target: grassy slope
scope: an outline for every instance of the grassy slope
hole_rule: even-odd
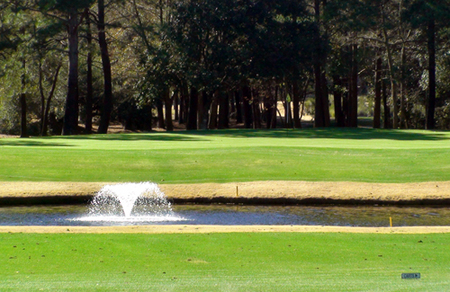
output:
[[[273,180],[339,181],[393,182],[450,181],[450,132],[408,131],[391,131],[364,129],[308,129],[304,130],[286,130],[264,131],[240,130],[137,134],[102,135],[68,137],[56,137],[25,139],[0,139],[0,181],[150,181],[170,183],[219,182]]]
[[[0,279],[0,290],[29,291],[46,290],[99,291],[103,290],[114,291],[443,291],[448,289],[450,275],[448,245],[450,234],[410,235],[356,234],[252,233],[231,234],[177,234],[167,235],[119,234],[0,234]],[[423,277],[419,280],[401,280],[401,273],[418,272]]]
[[[416,235],[264,233],[240,234],[183,234],[161,235],[110,234],[0,234],[0,291],[68,290],[75,291],[321,291],[444,291],[448,288],[450,276],[448,245],[450,234]],[[357,130],[251,131],[222,131],[192,133],[112,135],[104,136],[56,137],[37,139],[0,139],[0,180],[21,181],[139,181],[146,180],[172,182],[239,181],[275,179],[303,180],[397,182],[450,180],[450,134],[445,132],[401,131]],[[400,275],[404,272],[421,272],[421,280],[401,280]]]

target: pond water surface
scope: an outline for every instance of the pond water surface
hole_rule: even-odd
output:
[[[250,206],[228,205],[173,205],[173,215],[164,217],[154,217],[150,216],[125,218],[121,217],[105,219],[88,217],[88,206],[72,205],[60,206],[4,207],[0,209],[0,225],[46,225],[53,226],[57,225],[78,226],[107,226],[160,224],[221,225],[318,225],[376,227],[389,226],[389,218],[392,217],[394,226],[445,226],[450,225],[450,207],[404,207],[362,206],[355,207],[341,206]]]

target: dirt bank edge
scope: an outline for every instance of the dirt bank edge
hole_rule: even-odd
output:
[[[260,232],[287,232],[310,233],[327,233],[331,232],[338,233],[368,233],[391,234],[420,234],[443,233],[450,233],[450,226],[427,226],[405,227],[353,227],[333,226],[273,225],[236,225],[232,226],[226,225],[143,225],[141,226],[46,226],[0,226],[0,233],[91,233],[95,234],[114,233],[126,233],[159,234],[204,233],[211,233]]]
[[[370,204],[415,205],[450,205],[450,181],[438,182],[408,183],[401,184],[397,183],[368,183],[346,182],[316,182],[294,181],[260,181],[256,182],[181,184],[160,184],[159,186],[169,199],[176,203],[231,203],[254,204]],[[108,183],[99,182],[0,182],[0,205],[52,203],[84,203]]]

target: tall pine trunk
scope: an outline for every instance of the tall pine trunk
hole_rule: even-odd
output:
[[[27,108],[26,95],[25,93],[21,93],[19,98],[21,111],[21,124],[20,122],[21,127],[20,136],[21,138],[25,138],[28,137],[27,128]]]
[[[78,13],[76,9],[72,9],[69,14],[68,29],[69,60],[68,92],[66,97],[64,121],[63,131],[63,135],[73,135],[77,134],[79,109],[78,101],[79,97],[78,86],[78,27]]]
[[[406,76],[406,51],[405,44],[402,45],[401,54],[401,73],[400,94],[400,128],[408,128],[408,121],[406,113],[406,97],[407,93]]]
[[[382,61],[381,57],[378,57],[375,63],[375,92],[374,107],[374,111],[373,128],[380,128],[381,126],[381,79]]]
[[[218,128],[221,129],[225,129],[229,128],[229,118],[228,120],[229,114],[229,104],[228,93],[226,92],[221,92],[219,96],[219,115]]]
[[[236,114],[236,123],[238,124],[243,123],[242,105],[241,100],[241,94],[237,89],[234,93],[235,102]]]
[[[426,125],[426,129],[435,129],[435,120],[434,116],[435,112],[436,96],[436,58],[435,53],[436,55],[435,42],[435,21],[434,16],[431,16],[428,22],[427,34],[428,56],[429,88],[427,106]]]
[[[198,90],[194,87],[192,85],[190,92],[189,102],[188,111],[187,122],[186,129],[189,130],[197,130],[197,121],[198,101]]]
[[[391,124],[391,120],[390,107],[389,107],[387,99],[388,99],[387,91],[387,87],[386,82],[382,81],[382,94],[384,113],[384,127],[385,129],[389,129],[392,128]]]
[[[399,124],[399,119],[398,115],[399,111],[397,91],[397,81],[395,77],[394,67],[391,46],[389,43],[389,38],[387,32],[385,28],[383,28],[384,41],[386,49],[389,76],[391,88],[391,92],[393,107],[393,126],[395,129],[398,128]]]
[[[44,123],[45,105],[45,99],[43,81],[43,74],[42,63],[42,59],[40,59],[39,62],[39,85],[39,89],[41,102],[40,121],[40,130],[44,129],[43,128]]]
[[[101,117],[98,132],[101,133],[107,133],[110,121],[112,109],[113,108],[112,83],[111,65],[109,56],[107,43],[106,39],[105,24],[105,7],[104,0],[98,0],[98,35],[102,61],[103,68],[104,82],[104,94]]]
[[[157,125],[158,128],[163,129],[165,128],[165,120],[163,107],[164,91],[160,97],[156,99],[157,117],[158,124]]]
[[[187,123],[188,111],[189,93],[189,89],[187,85],[183,82],[181,86],[180,87],[180,103],[179,118],[178,122],[181,124],[183,124]]]
[[[204,122],[207,117],[207,92],[203,90],[198,94],[197,115],[197,128],[200,129],[206,129],[207,127],[206,123]]]
[[[253,122],[253,128],[256,129],[260,129],[261,127],[261,113],[260,109],[259,92],[258,92],[255,90],[253,90],[252,94],[253,100],[252,98],[252,102]]]
[[[87,33],[86,37],[87,39],[88,52],[87,53],[87,91],[85,105],[85,114],[86,112],[85,121],[85,133],[89,135],[92,131],[93,103],[93,83],[92,62],[93,64],[92,55],[92,40],[90,16],[89,17],[89,13],[86,17]]]
[[[326,33],[324,37],[321,34],[321,20],[320,22],[321,14],[321,0],[315,0],[314,3],[315,23],[314,40],[314,46],[315,48],[313,56],[313,65],[315,88],[314,87],[315,97],[315,110],[314,127],[328,127],[330,122],[329,115],[329,110],[326,79],[324,74],[323,69],[326,59],[326,53],[324,47],[322,43],[324,38],[325,38],[327,38]],[[327,1],[323,1],[324,6]]]
[[[173,104],[174,114],[174,118],[175,120],[179,120],[179,92],[178,90],[179,89],[175,90],[173,98]]]
[[[218,107],[220,95],[218,91],[217,91],[213,94],[210,106],[209,114],[208,129],[216,129],[217,127],[217,117]]]
[[[62,63],[59,63],[53,79],[52,86],[51,90],[48,96],[46,103],[45,111],[44,112],[42,125],[41,132],[41,136],[43,136],[47,135],[48,122],[48,118],[50,109],[51,101],[53,97],[55,91],[58,78],[60,70],[62,66]]]
[[[166,131],[173,131],[173,127],[172,110],[172,99],[170,96],[170,92],[169,88],[165,88],[164,93],[165,114],[165,121]]]
[[[333,93],[334,101],[335,119],[337,127],[344,127],[345,125],[345,120],[344,115],[342,109],[342,80],[340,76],[334,74],[333,79],[334,89]]]
[[[24,58],[22,61],[22,71],[23,69],[21,80],[21,84],[22,86],[21,91],[22,91],[19,97],[20,110],[21,116],[21,120],[20,127],[21,125],[20,138],[24,138],[28,137],[27,128],[27,106],[25,89],[26,81],[26,62]]]
[[[298,80],[293,80],[293,122],[294,128],[298,128],[296,129],[302,128],[301,124],[300,115],[300,104],[301,94],[298,82]]]
[[[351,45],[351,62],[352,66],[351,66],[350,97],[349,104],[350,108],[349,113],[349,127],[357,127],[358,101],[358,78],[357,49],[357,45]]]
[[[249,86],[245,85],[242,89],[243,96],[243,100],[244,120],[244,124],[245,128],[252,128],[253,122],[253,114],[252,107],[250,103],[252,99],[251,92],[251,90]]]
[[[322,87],[322,81],[321,66],[319,58],[319,55],[316,51],[315,55],[314,66],[314,79],[315,85],[314,83],[315,101],[315,109],[314,126],[317,127],[325,127],[325,119],[323,109],[324,108],[322,94],[323,94]]]
[[[270,85],[268,88],[268,95],[264,99],[265,117],[266,123],[266,127],[267,129],[271,129],[276,128],[276,115],[277,93],[277,86],[274,86],[274,87],[273,91]]]

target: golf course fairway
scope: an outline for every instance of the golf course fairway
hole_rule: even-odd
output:
[[[363,234],[341,233],[222,233],[200,234],[34,234],[0,233],[1,274],[0,291],[303,291],[445,291],[450,283],[449,252],[450,234]],[[402,273],[420,273],[421,279],[401,279]]]
[[[50,232],[38,233],[38,228],[28,227],[19,232],[4,226],[0,238],[0,291],[446,291],[450,283],[450,234],[445,228],[428,233],[426,226],[418,233],[387,232],[359,233],[342,229],[329,232],[257,232],[240,231],[167,233],[123,232],[99,232],[71,233],[71,227],[61,226]],[[392,131],[361,129],[323,130],[322,129],[253,131],[245,130],[103,135],[22,139],[0,138],[0,180],[12,190],[0,196],[32,196],[33,187],[23,193],[20,188],[32,182],[39,185],[39,195],[52,194],[55,184],[95,184],[85,193],[90,193],[102,183],[152,181],[161,184],[162,188],[170,186],[213,184],[212,188],[230,183],[233,192],[237,183],[257,185],[272,181],[271,188],[291,182],[294,190],[308,184],[334,184],[333,197],[343,195],[346,182],[363,193],[375,186],[387,192],[385,199],[406,200],[410,194],[404,192],[397,197],[389,196],[389,190],[402,190],[403,186],[423,192],[439,190],[439,199],[448,199],[450,194],[447,188],[450,177],[450,132]],[[404,273],[420,275],[420,279],[401,279]],[[318,188],[329,194],[331,187]],[[248,197],[254,196],[248,187]],[[259,189],[257,195],[266,191]],[[68,195],[77,195],[76,190]]]

